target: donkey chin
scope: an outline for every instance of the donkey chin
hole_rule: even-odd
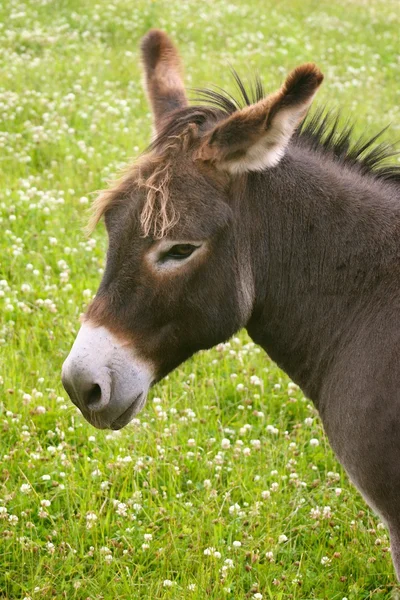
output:
[[[77,406],[84,416],[91,424],[99,429],[121,429],[142,409],[145,404],[149,388],[154,378],[149,364],[139,360],[127,343],[122,342],[104,327],[95,327],[88,323],[84,323],[80,330],[69,354],[63,365],[62,372],[62,382],[73,403]]]

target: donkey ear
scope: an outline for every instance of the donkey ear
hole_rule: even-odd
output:
[[[198,151],[196,158],[214,163],[218,168],[234,173],[241,173],[262,170],[276,165],[284,155],[287,146],[296,128],[305,116],[315,94],[323,79],[323,75],[315,64],[308,63],[297,68],[290,73],[282,87],[276,92],[253,105],[244,108],[234,113],[208,133]]]
[[[181,75],[181,63],[178,52],[170,39],[163,31],[152,29],[142,38],[141,47],[145,87],[151,105],[154,117],[155,130],[159,133],[165,119],[169,113],[176,109],[188,105]]]

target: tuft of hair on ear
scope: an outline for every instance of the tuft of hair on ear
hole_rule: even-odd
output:
[[[304,113],[306,112],[316,92],[323,81],[324,77],[319,68],[313,63],[306,63],[297,67],[290,72],[281,88],[276,94],[275,102],[273,102],[269,111],[266,125],[268,126],[277,112],[287,107],[293,108],[297,105],[304,106]]]
[[[156,68],[160,61],[168,64],[178,70],[180,70],[180,62],[177,50],[167,34],[161,30],[157,29],[151,29],[141,40],[141,45],[142,59],[146,70],[150,72]]]
[[[287,77],[283,86],[283,89],[286,93],[286,95],[292,94],[300,101],[306,100],[310,95],[314,94],[323,81],[324,77],[319,68],[313,63],[305,63],[291,71]]]
[[[153,111],[155,128],[157,132],[161,129],[164,119],[174,110],[187,105],[187,101],[182,78],[182,68],[179,54],[174,44],[165,32],[157,29],[152,29],[142,38],[141,45],[142,62],[144,73],[144,85]]]

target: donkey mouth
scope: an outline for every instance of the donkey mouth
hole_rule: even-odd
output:
[[[143,393],[140,393],[125,411],[116,419],[110,424],[109,428],[113,430],[117,430],[121,429],[130,422],[132,418],[142,407],[144,403],[142,401],[143,397]]]

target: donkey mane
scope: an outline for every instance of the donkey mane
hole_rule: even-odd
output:
[[[133,183],[146,191],[146,198],[140,218],[141,225],[144,237],[150,234],[158,240],[178,222],[179,216],[169,198],[169,183],[174,154],[180,149],[188,149],[195,138],[194,131],[203,132],[222,119],[265,98],[267,95],[258,74],[246,86],[235,70],[231,69],[238,93],[238,98],[218,87],[193,90],[197,93],[196,104],[176,110],[152,143],[147,148],[136,163],[128,167],[124,175],[112,184],[110,188],[101,192],[93,205],[92,215],[89,222],[88,231],[92,232],[98,222],[112,207],[130,197]],[[347,122],[342,126],[341,112],[328,110],[323,106],[304,119],[293,136],[291,143],[308,149],[321,156],[339,163],[364,175],[380,180],[400,183],[400,166],[390,161],[400,153],[392,144],[385,142],[376,143],[388,127],[386,127],[370,138],[363,137],[353,140],[354,124]]]

